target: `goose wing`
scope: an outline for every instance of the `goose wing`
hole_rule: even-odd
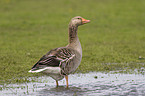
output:
[[[57,48],[50,51],[45,55],[41,58],[40,59],[32,68],[31,71],[33,71],[40,72],[45,70],[47,66],[48,67],[60,67],[61,69],[61,74],[65,74],[64,75],[69,72],[65,72],[68,65],[70,61],[74,58],[75,54],[71,51],[72,50],[64,47],[62,48]],[[41,71],[36,71],[39,70]]]

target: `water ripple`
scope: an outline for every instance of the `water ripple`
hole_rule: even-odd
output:
[[[59,82],[60,86],[58,87],[55,86],[55,81],[49,77],[45,77],[45,76],[37,78],[39,79],[39,82],[35,82],[20,84],[10,84],[8,85],[4,88],[2,88],[1,93],[2,93],[1,96],[14,95],[19,95],[23,96],[27,95],[36,96],[59,96],[89,96],[87,95],[96,96],[105,96],[116,96],[120,95],[125,96],[145,96],[145,75],[135,74],[118,74],[120,73],[114,74],[108,74],[91,72],[89,73],[84,74],[78,73],[80,74],[75,74],[69,75],[69,88],[66,88],[65,81],[66,80],[63,80]]]

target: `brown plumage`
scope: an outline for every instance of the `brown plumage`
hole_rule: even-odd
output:
[[[29,72],[35,73],[40,72],[42,72],[48,75],[54,79],[56,80],[56,84],[58,87],[58,81],[64,78],[65,77],[67,85],[68,88],[68,75],[74,72],[78,67],[81,61],[82,57],[82,50],[81,45],[79,39],[77,35],[77,32],[78,26],[82,25],[86,23],[90,22],[90,20],[87,20],[79,16],[75,16],[77,17],[72,18],[69,24],[69,44],[65,47],[56,48],[52,50],[51,50],[45,55],[41,58],[40,59],[32,68]]]

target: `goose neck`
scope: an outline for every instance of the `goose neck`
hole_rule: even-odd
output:
[[[72,48],[79,52],[81,55],[82,53],[82,51],[81,44],[78,37],[77,32],[78,26],[69,26],[69,44],[66,46]]]
[[[69,25],[69,43],[74,43],[78,38],[77,34],[78,26],[74,25]]]

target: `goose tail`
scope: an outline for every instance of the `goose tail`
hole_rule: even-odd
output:
[[[37,73],[41,72],[48,73],[52,73],[57,74],[55,73],[60,73],[61,69],[60,67],[43,67],[45,68],[38,69],[34,68],[27,72],[33,73]]]
[[[34,73],[38,73],[43,71],[47,69],[46,68],[40,69],[34,69],[36,68],[30,70],[27,72]]]

